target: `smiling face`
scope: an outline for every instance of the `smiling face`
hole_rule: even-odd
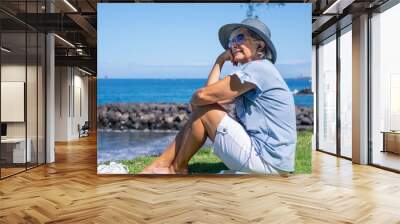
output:
[[[242,43],[238,43],[234,41],[231,46],[231,49],[234,60],[235,61],[241,64],[243,64],[253,60],[259,59],[258,55],[257,54],[257,49],[261,47],[262,48],[265,46],[263,42],[264,41],[257,41],[252,38],[248,30],[244,28],[240,28],[233,31],[229,39],[230,40],[237,38],[238,35],[243,34],[244,36],[244,40]]]

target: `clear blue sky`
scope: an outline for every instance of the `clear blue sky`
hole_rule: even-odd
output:
[[[216,57],[224,50],[218,41],[218,30],[222,25],[239,22],[246,18],[247,4],[231,3],[209,3],[205,4],[183,3],[179,4],[161,3],[142,3],[138,4],[120,3],[100,3],[98,7],[98,73],[100,78],[107,76],[111,78],[206,78]],[[256,9],[256,13],[263,22],[270,28],[273,41],[277,50],[277,66],[283,76],[287,78],[301,75],[310,76],[311,70],[311,4],[307,3],[287,4],[282,6],[275,4],[264,4]],[[229,73],[233,68],[228,62],[222,72]]]

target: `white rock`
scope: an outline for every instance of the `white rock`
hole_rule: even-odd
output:
[[[128,174],[128,170],[126,166],[115,162],[112,162],[108,165],[102,164],[97,167],[97,173],[100,174]]]

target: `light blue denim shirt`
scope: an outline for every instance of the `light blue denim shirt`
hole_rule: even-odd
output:
[[[235,104],[237,118],[249,135],[252,141],[252,145],[258,154],[269,164],[283,171],[294,171],[295,155],[297,133],[296,130],[296,119],[293,95],[277,69],[270,61],[265,59],[252,61],[243,65],[240,69],[232,73],[232,75],[237,75],[242,83],[247,82],[254,83],[257,87],[235,98]]]

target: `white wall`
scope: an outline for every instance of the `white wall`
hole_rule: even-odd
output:
[[[73,96],[74,102],[72,125],[72,135],[75,137],[79,137],[78,129],[77,128],[78,124],[82,126],[86,120],[87,122],[88,120],[88,78],[86,77],[81,76],[79,72],[79,75],[76,75],[77,70],[74,70],[75,73],[74,78],[74,93],[75,95]]]
[[[25,64],[3,64],[1,67],[1,81],[4,82],[10,81],[13,82],[25,82],[26,70],[28,73],[27,102],[27,110],[28,132],[28,138],[29,136],[29,130],[35,130],[35,136],[36,134],[36,130],[37,114],[36,115],[37,100],[36,89],[37,81],[30,75],[35,74],[34,76],[36,77],[36,66],[29,66],[25,67]],[[7,131],[9,137],[25,137],[25,122],[7,122]],[[1,108],[1,110],[7,110],[10,108]],[[37,105],[40,107],[41,105]]]
[[[56,80],[55,84],[56,88],[55,95],[55,123],[56,127],[55,138],[56,141],[68,141],[79,138],[78,128],[78,124],[82,126],[86,120],[88,122],[88,78],[81,72],[78,69],[70,67],[56,67]]]
[[[1,81],[1,108],[5,108],[1,110],[1,122],[24,122],[25,120],[24,116],[25,100],[25,82],[9,82]],[[35,107],[36,109],[36,104]]]
[[[37,158],[39,163],[44,163],[44,153],[45,148],[44,135],[45,133],[44,128],[45,124],[44,115],[44,86],[42,68],[35,66],[15,63],[9,64],[4,63],[1,67],[1,82],[24,82],[26,85],[26,107],[24,99],[23,106],[17,109],[3,106],[1,109],[3,113],[17,113],[11,110],[20,110],[19,113],[26,114],[26,121],[23,117],[23,121],[19,122],[5,122],[7,125],[7,137],[12,138],[24,138],[25,134],[29,140],[28,144],[30,144],[32,158],[31,162],[36,162]],[[20,90],[20,94],[25,94],[24,89]],[[7,95],[2,95],[2,98],[7,98]],[[28,80],[25,80],[26,76]],[[3,89],[2,92],[4,94]]]
[[[12,64],[3,64],[1,67],[1,81],[16,81],[25,82],[26,68],[24,63],[24,65]],[[8,122],[7,125],[7,137],[25,137],[25,122]],[[1,110],[7,110],[7,108],[1,108]]]
[[[70,78],[68,74],[69,69],[66,67],[56,67],[55,70],[55,114],[54,112],[55,118],[55,141],[67,141],[69,137],[68,138],[69,126],[68,122],[69,112],[69,104],[68,102],[69,98],[68,94],[69,90],[68,90],[70,82]]]
[[[25,64],[21,65],[15,64],[3,64],[1,67],[1,75],[2,81],[20,81],[25,82],[25,73],[26,75],[25,68],[26,70]]]

